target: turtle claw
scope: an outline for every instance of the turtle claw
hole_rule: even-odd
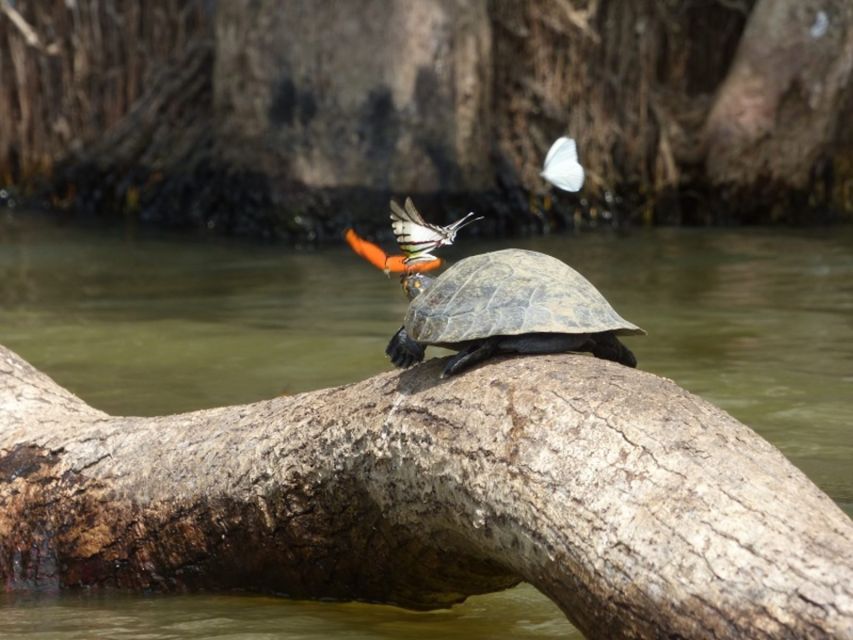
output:
[[[389,342],[385,352],[389,357],[392,363],[399,368],[408,368],[424,360],[425,351],[424,347],[408,335],[402,326]]]

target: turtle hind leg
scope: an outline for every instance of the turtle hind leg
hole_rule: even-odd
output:
[[[478,363],[483,361],[499,352],[499,338],[494,337],[473,343],[459,352],[447,362],[441,375],[442,379],[458,373]]]
[[[449,360],[442,374],[443,378],[453,375],[498,353],[539,354],[559,353],[569,351],[590,351],[595,345],[588,334],[538,333],[531,333],[511,336],[496,336],[471,344]]]
[[[409,336],[404,327],[401,327],[396,334],[392,337],[387,346],[385,352],[395,366],[402,368],[407,368],[422,361],[424,357],[425,351],[424,347],[419,343]]]
[[[595,343],[591,351],[596,357],[613,361],[629,367],[635,368],[637,364],[637,359],[630,349],[620,342],[613,333],[608,331],[591,335]]]
[[[592,350],[594,344],[589,334],[547,333],[531,333],[512,336],[504,336],[500,338],[499,349],[501,353],[538,354],[560,353],[572,351],[579,352]]]

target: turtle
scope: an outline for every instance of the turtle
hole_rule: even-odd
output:
[[[636,356],[615,336],[620,335],[645,335],[644,330],[621,317],[594,286],[582,275],[557,258],[536,251],[512,248],[472,256],[459,261],[435,279],[420,273],[403,274],[402,283],[410,302],[403,325],[390,340],[385,352],[395,366],[407,368],[423,360],[426,346],[433,345],[458,351],[445,365],[441,378],[456,374],[494,355],[503,353],[536,354],[564,352],[591,352],[594,356],[632,367],[637,365]]]

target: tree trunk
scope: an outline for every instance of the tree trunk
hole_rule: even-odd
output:
[[[448,381],[438,381],[439,361],[401,373],[386,373],[352,385],[245,405],[160,417],[111,417],[92,408],[0,346],[0,575],[7,591],[62,589],[82,586],[174,590],[241,588],[305,597],[391,602],[413,608],[440,607],[526,580],[551,597],[587,636],[602,638],[830,638],[853,637],[853,525],[845,514],[772,446],[725,413],[662,378],[589,357],[569,355],[503,359]]]
[[[216,64],[213,78],[218,137],[224,158],[233,166],[261,172],[275,180],[290,180],[314,189],[356,187],[387,192],[416,193],[486,189],[493,185],[490,151],[491,34],[485,0],[351,0],[344,5],[328,0],[263,1],[252,3],[219,3],[216,15]]]
[[[444,223],[469,209],[491,214],[495,232],[561,228],[583,224],[817,221],[853,216],[853,4],[848,0],[720,0],[704,2],[589,0],[349,0],[258,0],[252,3],[160,0],[138,3],[101,0],[74,3],[0,0],[0,186],[19,187],[0,196],[0,207],[34,191],[60,209],[233,234],[310,241],[325,239],[356,223],[363,232],[388,231],[376,210],[384,208],[391,192],[414,195],[432,222]],[[576,137],[587,177],[582,198],[552,191],[538,174],[552,140],[566,133]]]
[[[733,65],[719,91],[706,124],[708,177],[711,181],[759,191],[763,181],[770,181],[770,188],[814,188],[815,168],[832,160],[842,134],[851,130],[849,105],[853,96],[853,4],[848,0],[760,0],[751,13]]]

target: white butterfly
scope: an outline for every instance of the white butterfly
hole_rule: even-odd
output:
[[[578,161],[575,139],[567,137],[561,137],[553,143],[546,156],[543,169],[540,175],[556,187],[568,191],[575,192],[581,189],[584,181],[584,170]]]
[[[452,244],[458,231],[464,226],[482,218],[482,216],[471,219],[475,212],[471,212],[463,218],[447,226],[443,227],[427,223],[415,207],[411,199],[407,197],[404,210],[394,200],[390,201],[392,228],[399,245],[406,255],[404,262],[408,264],[436,259],[430,252],[440,247]]]

